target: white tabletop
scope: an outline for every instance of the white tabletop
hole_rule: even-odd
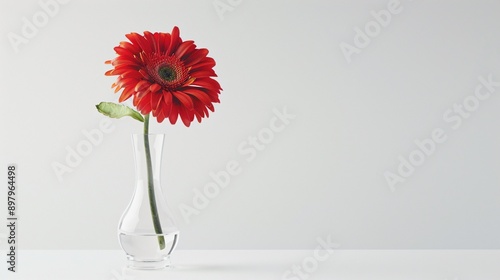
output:
[[[272,251],[255,250],[251,251],[175,251],[172,257],[172,267],[161,271],[136,271],[125,268],[125,257],[122,251],[18,251],[17,273],[8,272],[5,261],[1,266],[0,279],[47,280],[66,279],[115,280],[170,279],[236,280],[243,279],[270,279],[279,280],[330,279],[349,280],[353,279],[418,280],[500,280],[500,250],[336,250],[331,252],[323,251]],[[1,255],[6,256],[4,250]]]

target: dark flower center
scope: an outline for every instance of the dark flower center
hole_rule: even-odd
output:
[[[164,66],[160,66],[158,70],[158,75],[164,80],[168,82],[171,82],[175,80],[177,76],[176,72],[171,66],[167,65],[162,65]]]
[[[167,90],[174,90],[177,88],[182,86],[189,78],[189,72],[182,61],[175,56],[159,55],[156,54],[146,60],[146,68],[148,73],[153,80]]]

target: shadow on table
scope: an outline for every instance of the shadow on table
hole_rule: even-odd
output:
[[[270,264],[269,265],[258,263],[260,264],[225,264],[217,265],[219,264],[209,265],[180,265],[158,270],[137,270],[124,267],[122,268],[120,280],[145,280],[168,279],[201,279],[202,276],[212,277],[221,276],[231,276],[252,275],[264,273],[268,275],[270,274],[274,274],[278,277],[284,272],[277,267]],[[213,278],[202,278],[207,280]]]
[[[281,275],[283,271],[271,264],[267,265],[260,263],[258,264],[226,264],[220,265],[216,264],[212,265],[179,265],[159,270],[137,270],[124,267],[123,266],[120,280],[145,280],[168,279],[180,279],[175,277],[177,276],[186,279],[185,277],[194,277],[199,280],[198,276],[213,276],[224,275],[228,276],[235,275],[258,274],[261,273]]]

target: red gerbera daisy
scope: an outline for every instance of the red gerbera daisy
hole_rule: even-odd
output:
[[[125,35],[131,42],[122,42],[114,49],[118,56],[114,59],[105,62],[115,67],[104,74],[109,76],[118,75],[117,81],[113,85],[115,93],[123,89],[118,102],[122,102],[133,96],[133,105],[144,115],[151,113],[161,123],[164,119],[168,118],[171,124],[175,124],[179,116],[183,122],[188,127],[195,117],[200,123],[202,118],[208,117],[210,111],[214,111],[213,103],[219,103],[220,85],[213,77],[218,77],[213,69],[216,63],[214,59],[207,56],[209,50],[202,48],[197,48],[193,40],[183,41],[179,36],[179,29],[175,26],[171,33],[153,33],[146,31],[143,35],[132,33]]]

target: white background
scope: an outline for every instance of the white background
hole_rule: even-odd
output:
[[[109,68],[103,61],[116,57],[113,49],[127,33],[149,31],[170,32],[174,25],[180,26],[182,39],[194,39],[198,46],[208,48],[217,65],[215,69],[224,90],[214,113],[200,124],[186,128],[180,123],[172,127],[168,122],[152,125],[152,132],[166,134],[163,186],[181,232],[180,249],[310,249],[317,245],[317,238],[333,237],[344,249],[500,249],[500,175],[499,86],[489,98],[482,100],[457,129],[442,117],[446,111],[473,95],[480,76],[500,82],[500,3],[495,1],[400,1],[398,13],[348,61],[340,47],[342,41],[355,47],[356,28],[363,29],[375,21],[371,11],[385,10],[391,1],[231,1],[233,8],[219,15],[212,1],[92,1],[74,0],[62,5],[26,42],[14,47],[8,34],[22,35],[22,27],[43,11],[38,1],[0,1],[0,90],[1,94],[0,127],[0,161],[4,175],[8,163],[18,164],[19,238],[21,249],[118,249],[116,226],[133,192],[134,171],[130,134],[141,132],[141,124],[130,119],[112,120],[113,130],[74,168],[59,180],[52,166],[55,162],[65,164],[68,148],[73,149],[86,138],[82,132],[97,129],[104,118],[93,107],[100,101],[117,101],[110,87],[115,78],[103,76]],[[230,159],[239,162],[243,172],[231,178],[230,184],[188,223],[179,210],[179,204],[192,205],[193,191],[212,181],[210,172],[223,170]],[[442,129],[447,137],[419,167],[392,191],[384,176],[385,171],[397,174],[400,155],[407,159],[417,148],[415,141],[430,137],[434,129]],[[268,127],[275,110],[285,109],[296,117],[250,160],[237,149],[251,136],[255,136]],[[0,217],[6,217],[5,186],[0,193]],[[6,228],[0,226],[0,246],[4,247]]]

